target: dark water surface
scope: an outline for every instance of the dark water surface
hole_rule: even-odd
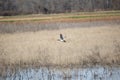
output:
[[[22,69],[18,68],[16,71],[11,73],[11,70],[9,69],[8,68],[6,76],[2,77],[0,77],[0,80],[120,80],[120,66],[119,68],[117,67],[105,67],[95,66],[97,67],[81,68],[59,68],[61,69],[56,68],[52,68],[42,67],[38,69],[32,68]]]

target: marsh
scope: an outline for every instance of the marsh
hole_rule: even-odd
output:
[[[61,79],[64,80],[64,75],[67,75],[66,79],[71,79],[75,80],[76,79],[93,80],[97,80],[102,79],[98,77],[104,75],[103,79],[101,80],[107,80],[113,79],[118,80],[120,75],[119,73],[120,69],[115,67],[115,66],[119,66],[120,62],[120,27],[119,20],[116,21],[109,21],[83,22],[75,23],[77,22],[67,23],[50,23],[46,24],[42,23],[10,23],[1,23],[0,30],[0,78],[3,80],[19,80],[17,79],[24,80],[32,80],[36,79],[35,76],[39,79],[44,80],[50,80],[48,79],[54,80],[58,79],[57,80]],[[66,40],[67,42],[65,44],[57,41],[58,37],[60,33],[62,33],[66,36]],[[107,71],[106,75],[100,73],[104,73],[104,71],[99,73],[99,71],[103,70],[105,66],[112,66],[112,68],[105,68],[105,72]],[[100,79],[94,79],[93,73],[96,72],[98,76],[95,76]],[[109,78],[105,76],[109,75],[109,69],[113,75]],[[98,65],[103,66],[96,69],[95,65]],[[69,76],[67,72],[68,72],[69,67],[70,69]],[[47,66],[54,67],[53,69],[49,68]],[[65,74],[61,73],[64,71],[61,69],[64,69]],[[87,78],[80,77],[81,75],[86,77]],[[56,67],[62,68],[60,69],[56,69]],[[11,74],[9,74],[9,71],[12,71]],[[36,67],[33,69],[29,67],[31,67]],[[41,78],[42,74],[44,78]],[[82,68],[80,67],[85,67],[87,68]],[[57,76],[62,76],[60,77],[55,77]],[[51,75],[53,76],[51,79]],[[117,76],[117,78],[114,77]],[[92,67],[94,68],[89,68]],[[35,74],[37,75],[32,75]],[[39,75],[41,76],[36,76]]]

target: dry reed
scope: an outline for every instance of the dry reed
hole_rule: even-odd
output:
[[[24,66],[24,65],[43,66],[50,66],[48,65],[56,66],[60,66],[64,67],[68,66],[72,67],[77,65],[82,66],[87,65],[87,66],[91,65],[95,65],[99,64],[104,65],[119,65],[120,63],[120,27],[118,26],[110,27],[112,26],[104,26],[100,27],[93,27],[79,28],[75,28],[56,30],[47,30],[35,32],[30,32],[18,33],[10,34],[6,33],[4,34],[0,34],[0,63],[12,66],[13,65]],[[67,42],[65,43],[57,41],[58,38],[60,33],[64,34],[65,37],[66,35],[66,40]]]

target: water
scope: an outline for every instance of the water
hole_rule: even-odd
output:
[[[18,68],[17,71],[16,71],[12,73],[11,72],[8,68],[7,72],[6,77],[0,77],[0,80],[120,80],[120,68],[114,67],[115,68],[111,67],[113,68],[109,67],[102,67],[98,66],[100,67],[84,68],[71,68],[73,69],[69,68],[60,69],[56,68],[50,68],[42,67],[38,69],[29,68],[27,69],[22,69]]]

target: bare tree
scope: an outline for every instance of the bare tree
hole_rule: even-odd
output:
[[[0,0],[0,15],[8,15],[23,14],[30,14],[39,13],[37,14],[41,13],[45,14],[52,13],[57,13],[72,12],[87,11],[105,10],[120,10],[120,0]]]

